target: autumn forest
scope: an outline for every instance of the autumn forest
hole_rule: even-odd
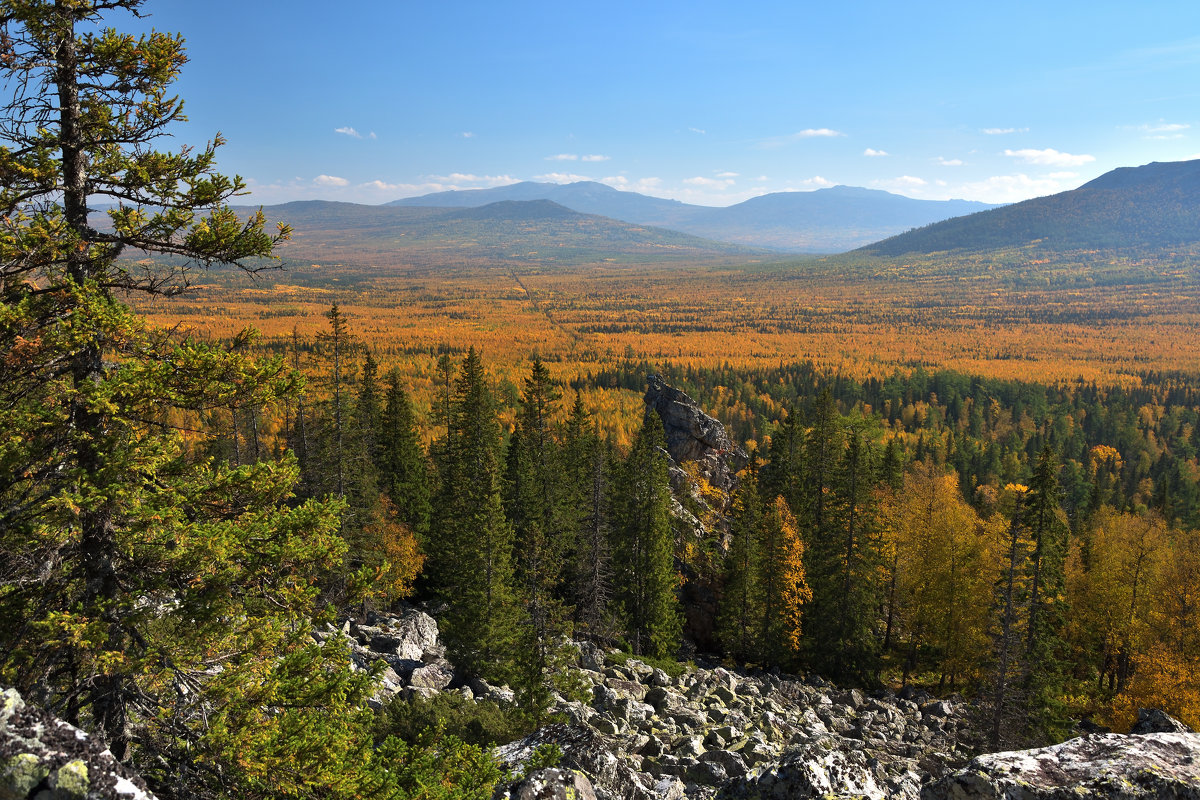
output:
[[[1155,708],[1200,727],[1200,278],[1190,180],[1171,164],[1078,190],[934,224],[846,254],[804,257],[575,212],[543,199],[455,210],[321,203],[242,207],[248,185],[216,170],[222,140],[163,154],[151,146],[184,115],[169,87],[187,60],[180,37],[156,32],[133,36],[94,26],[142,1],[0,2],[0,65],[11,93],[0,117],[0,688],[87,732],[161,798],[479,798],[514,778],[490,749],[563,720],[553,709],[592,697],[577,668],[585,648],[608,651],[594,673],[635,659],[663,685],[697,666],[908,697],[952,697],[969,719],[973,751],[1045,745],[1086,730],[1129,730],[1139,708]],[[389,666],[354,661],[350,629],[414,608],[436,620],[438,691],[378,694]],[[677,457],[667,416],[649,401],[664,391],[699,424],[718,420],[702,458]],[[471,693],[474,684],[508,697],[502,704]],[[563,753],[546,747],[532,761],[552,765]]]

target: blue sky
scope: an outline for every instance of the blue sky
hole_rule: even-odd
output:
[[[451,188],[480,188],[522,180],[598,180],[623,189],[710,205],[727,205],[761,193],[844,184],[884,189],[919,198],[1009,202],[1069,189],[1116,167],[1200,157],[1200,3],[1194,2],[815,2],[456,2],[452,0],[288,0],[147,0],[145,25],[184,34],[191,59],[178,85],[191,119],[175,131],[179,142],[201,142],[219,130],[228,138],[219,166],[248,180],[258,203],[318,198],[374,203]],[[114,27],[136,29],[127,18],[113,18]]]

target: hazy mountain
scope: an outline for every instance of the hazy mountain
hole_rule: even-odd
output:
[[[604,216],[636,224],[670,227],[668,223],[707,208],[620,190],[591,180],[567,184],[524,182],[486,189],[447,191],[393,201],[387,206],[418,207],[475,207],[501,201],[549,200],[579,212]]]
[[[883,255],[954,250],[978,251],[1035,244],[1044,251],[1122,248],[1161,248],[1200,242],[1200,160],[1179,162],[1153,163],[1142,166],[1116,169],[1072,190],[938,223],[870,245],[863,250]]]
[[[635,192],[621,191],[597,182],[584,181],[564,185],[526,182],[488,189],[449,191],[393,201],[389,206],[412,207],[473,207],[504,200],[547,199],[579,212],[596,214],[640,225],[650,225],[686,232],[700,237],[752,246],[804,252],[836,252],[854,248],[899,232],[958,215],[971,213],[994,207],[986,204],[959,200],[945,201],[916,200],[882,191],[842,186],[808,192],[788,192],[763,195],[729,207],[701,206],[646,196]]]
[[[539,263],[579,264],[619,261],[638,263],[667,261],[726,262],[764,253],[750,248],[703,239],[684,233],[633,224],[575,211],[548,200],[504,200],[477,207],[425,207],[375,206],[323,201],[296,202],[263,208],[268,220],[286,222],[293,227],[293,236],[278,253],[286,259],[320,262],[341,261],[382,266],[401,264],[432,266],[451,260],[462,263],[477,261],[490,264]]]
[[[714,239],[807,252],[838,252],[854,248],[890,235],[958,215],[968,214],[995,207],[984,203],[960,200],[936,201],[914,199],[879,190],[844,186],[836,186],[810,192],[786,192],[763,195],[726,208],[708,209],[674,226],[680,230]]]

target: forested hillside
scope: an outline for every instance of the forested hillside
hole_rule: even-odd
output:
[[[933,224],[862,248],[866,252],[892,256],[962,250],[977,252],[1035,244],[1039,252],[1054,253],[1095,249],[1171,248],[1196,244],[1200,224],[1200,159],[1117,169],[1073,190]]]
[[[489,517],[507,533],[512,566],[468,573],[509,575],[506,589],[483,594],[515,598],[511,631],[522,612],[553,628],[624,643],[636,653],[670,656],[687,644],[678,626],[690,596],[717,596],[715,652],[736,662],[804,669],[856,685],[917,683],[930,688],[1003,696],[984,705],[997,745],[1041,741],[1063,735],[1070,720],[1088,714],[1121,726],[1137,705],[1158,705],[1194,721],[1198,708],[1184,677],[1197,666],[1193,593],[1200,590],[1200,469],[1200,390],[1187,376],[1147,374],[1135,389],[1081,383],[1052,386],[924,372],[860,381],[799,365],[760,370],[684,368],[633,361],[557,388],[540,362],[533,362],[511,415],[487,401],[474,352],[458,364],[442,358],[444,397],[425,437],[406,404],[402,373],[392,373],[387,394],[403,409],[405,462],[433,465],[410,470],[402,482],[379,460],[357,479],[401,497],[432,497],[434,510],[403,519],[433,553],[453,539],[457,509],[448,454],[485,446],[488,477],[476,474],[469,485],[494,493]],[[692,473],[691,494],[679,495],[688,514],[669,517],[666,464],[655,467],[642,451],[659,422],[653,413],[623,456],[565,388],[643,390],[650,372],[686,389],[751,446],[751,462],[731,495]],[[354,389],[344,411],[309,402],[306,417],[295,404],[284,408],[281,435],[294,444],[304,435],[302,469],[315,476],[343,473],[327,442],[377,442],[384,454],[398,451],[391,434],[362,428],[379,402],[376,368],[364,341],[360,372],[342,378]],[[455,443],[471,403],[513,423],[493,427],[486,444]],[[328,384],[331,353],[327,340],[300,344],[317,382]],[[439,594],[440,572],[467,558],[460,555],[425,565],[425,590]],[[226,443],[252,436],[251,415],[224,433]],[[660,560],[622,562],[631,547]],[[501,669],[505,658],[493,650],[486,670]],[[657,497],[641,494],[646,480],[658,485]],[[461,586],[442,597],[474,596]],[[1008,672],[996,673],[1001,646]],[[359,450],[348,462],[371,465]],[[649,593],[621,598],[634,585]],[[688,580],[679,592],[668,574]],[[434,436],[427,453],[415,443]],[[552,652],[537,657],[547,671]],[[493,618],[475,608],[471,620]],[[339,434],[336,419],[352,420]]]
[[[599,706],[646,724],[632,758],[697,779],[676,757],[718,743],[752,752],[766,741],[739,740],[730,669],[750,673],[762,727],[792,736],[771,707],[825,728],[812,703],[833,683],[883,692],[858,721],[828,717],[841,736],[867,738],[866,713],[895,716],[916,692],[959,693],[951,737],[919,732],[947,724],[948,710],[872,727],[938,743],[971,728],[966,744],[995,748],[1062,740],[1083,719],[1124,729],[1137,707],[1154,706],[1200,725],[1200,381],[1189,253],[1103,255],[996,275],[997,259],[815,260],[794,264],[722,263],[734,251],[533,201],[448,210],[318,207],[330,261],[298,262],[308,232],[229,205],[247,186],[214,168],[222,140],[165,153],[153,148],[183,115],[170,86],[187,59],[179,36],[98,30],[116,12],[140,12],[141,0],[0,2],[0,66],[11,94],[0,124],[0,684],[90,736],[163,799],[484,800],[513,779],[492,748]],[[4,750],[4,791],[52,797],[133,791],[97,782],[55,750],[53,770]],[[361,236],[390,237],[400,217],[420,244],[418,263],[351,260]],[[372,623],[420,602],[436,664]],[[347,634],[367,630],[383,658],[363,661]],[[728,679],[719,688],[686,678],[689,659]],[[677,689],[711,705],[706,713],[666,705]],[[531,746],[526,767],[555,764],[562,750]],[[511,251],[531,230],[555,255]],[[596,231],[628,244],[597,262]],[[288,283],[269,280],[278,253],[290,255]],[[653,690],[616,669],[634,658]],[[410,676],[431,666],[438,687],[414,685]],[[23,711],[6,690],[0,723]],[[890,741],[911,759],[927,750]],[[696,448],[675,447],[681,429]],[[274,325],[261,335],[246,318]]]
[[[695,205],[619,190],[595,181],[578,181],[564,185],[529,181],[488,189],[446,191],[394,201],[386,205],[404,207],[468,208],[500,202],[548,200],[580,212],[599,215],[639,225],[648,225],[749,247],[811,253],[838,253],[915,227],[995,207],[988,204],[958,200],[941,201],[919,200],[883,191],[838,185],[813,191],[769,193],[725,207]]]

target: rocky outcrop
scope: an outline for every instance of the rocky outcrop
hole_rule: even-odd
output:
[[[374,695],[370,700],[371,707],[378,708],[396,695],[430,697],[450,687],[455,679],[454,667],[445,659],[445,648],[439,643],[437,622],[430,614],[415,608],[404,608],[392,614],[372,613],[364,624],[350,619],[339,629],[333,626],[314,632],[314,638],[321,641],[337,636],[344,637],[349,645],[352,669],[369,670],[374,662],[382,661],[385,665]],[[492,691],[491,686],[484,693]]]
[[[695,462],[704,478],[715,487],[724,491],[731,491],[736,485],[736,473],[746,466],[748,457],[744,450],[734,444],[720,421],[703,412],[695,401],[686,394],[666,384],[657,376],[650,376],[645,396],[646,414],[656,413],[662,421],[669,455],[673,463],[673,482],[678,482],[678,467],[687,462]]]
[[[658,415],[664,428],[672,493],[671,513],[680,535],[700,541],[724,538],[728,531],[728,515],[732,494],[737,486],[737,474],[748,462],[748,455],[733,442],[720,421],[702,411],[694,400],[684,393],[666,384],[657,376],[649,376],[645,398],[645,416]],[[696,574],[687,563],[679,565],[684,578],[681,600],[684,617],[684,645],[701,652],[714,652],[718,646],[714,624],[717,612],[717,590],[704,575]]]
[[[535,771],[518,782],[506,792],[498,796],[515,800],[597,800],[591,782],[579,771],[553,768],[545,768]]]
[[[1154,709],[1138,709],[1138,720],[1131,729],[1130,734],[1168,733],[1195,733],[1191,728],[1160,710]]]
[[[581,771],[591,779],[599,800],[677,800],[682,797],[710,797],[718,792],[727,798],[837,796],[917,798],[923,776],[939,775],[970,757],[960,742],[963,715],[957,703],[931,701],[920,705],[885,692],[866,695],[857,691],[838,691],[820,679],[737,673],[726,669],[698,667],[674,678],[635,659],[599,665],[593,652],[580,670],[592,688],[587,703],[559,698],[553,710],[570,722],[551,726],[497,751],[509,767],[519,770],[540,744],[555,744],[563,751],[562,767]]]
[[[141,778],[126,770],[107,749],[84,732],[36,707],[27,705],[16,690],[6,689],[0,696],[0,800],[154,800]]]
[[[1200,800],[1200,735],[1189,733],[1149,733],[1145,734],[1096,734],[1080,737],[1055,746],[1032,750],[998,753],[977,757],[963,769],[926,787],[921,795],[922,800],[1132,800],[1166,798]]]

